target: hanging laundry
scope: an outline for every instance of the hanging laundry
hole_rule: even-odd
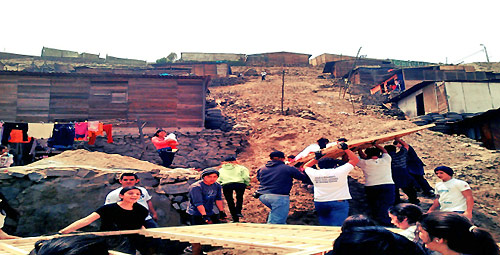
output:
[[[10,137],[8,141],[10,143],[29,143],[31,140],[31,136],[30,138],[29,136],[27,141],[23,140],[24,134],[24,130],[12,129],[10,133]]]
[[[88,122],[78,122],[76,123],[75,124],[75,140],[79,141],[84,140],[84,141],[87,140],[88,134]]]
[[[54,124],[52,123],[28,123],[28,136],[30,136],[37,139],[47,139],[51,137],[52,137],[52,133],[54,128]]]
[[[89,129],[88,136],[89,140],[88,144],[91,145],[95,144],[95,139],[96,141],[97,136],[100,136],[104,134],[104,132],[103,127],[104,127],[103,123],[101,123],[99,122],[97,126],[98,126],[97,131],[90,131]],[[111,135],[109,136],[108,137],[108,143],[112,143],[112,139]],[[111,137],[111,142],[109,142],[109,138]],[[89,122],[89,126],[90,128],[90,124]],[[110,132],[111,134],[111,130],[110,128]],[[110,123],[109,125],[111,125]]]
[[[28,128],[28,124],[26,123],[7,123],[7,122],[3,124],[3,131],[1,143],[3,145],[7,145],[11,132],[13,129],[22,130],[22,141],[28,141],[28,133],[27,135]]]
[[[99,121],[89,121],[88,124],[88,129],[89,133],[90,131],[97,132],[99,127]]]
[[[103,131],[106,132],[107,139],[107,143],[113,143],[112,132],[112,124],[105,124],[107,125],[103,125]]]
[[[54,127],[53,131],[53,135],[52,137],[48,139],[48,146],[53,148],[60,149],[69,149],[73,147],[73,145],[75,137],[75,129],[74,124],[55,124]]]

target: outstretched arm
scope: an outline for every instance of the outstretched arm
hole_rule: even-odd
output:
[[[65,234],[70,233],[77,230],[90,224],[96,220],[100,218],[100,216],[98,213],[94,212],[88,216],[74,222],[65,228],[59,231],[60,233]]]
[[[434,211],[440,206],[438,198],[439,200],[439,198],[438,196],[434,201],[432,205],[428,210],[427,212],[429,213]]]

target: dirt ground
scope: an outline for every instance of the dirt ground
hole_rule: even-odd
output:
[[[278,150],[295,155],[308,145],[323,137],[333,140],[342,137],[349,139],[361,139],[416,126],[408,120],[398,120],[394,117],[382,114],[382,109],[378,106],[364,106],[360,104],[360,96],[346,94],[344,99],[339,92],[339,88],[332,86],[332,81],[318,77],[322,74],[322,69],[310,67],[302,67],[285,68],[284,115],[281,111],[282,79],[282,68],[273,67],[255,68],[259,74],[264,68],[268,74],[266,81],[261,81],[259,77],[249,77],[247,82],[243,84],[210,88],[210,95],[219,105],[225,115],[233,119],[241,126],[250,129],[249,147],[237,157],[240,163],[251,169],[252,185],[245,195],[244,210],[244,221],[249,222],[264,223],[268,212],[267,208],[250,195],[259,187],[255,176],[256,170],[266,162],[271,151]],[[456,173],[455,177],[466,181],[471,185],[475,199],[475,204],[473,221],[479,226],[487,228],[496,235],[497,241],[500,234],[500,218],[498,214],[500,193],[499,171],[500,157],[499,151],[487,150],[477,142],[463,136],[449,135],[426,130],[402,138],[413,146],[426,165],[426,176],[433,187],[438,180],[433,174],[433,170],[436,166],[445,165],[452,167]],[[317,225],[311,188],[296,181],[291,192],[291,205],[288,223]],[[366,213],[367,209],[364,202],[363,177],[361,170],[357,168],[351,173],[350,185],[352,197],[350,214]],[[422,207],[426,210],[430,207],[432,200],[420,197]],[[249,67],[233,67],[233,73],[244,72]]]

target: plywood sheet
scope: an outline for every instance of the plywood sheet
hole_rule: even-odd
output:
[[[435,123],[426,125],[410,129],[403,130],[389,133],[364,139],[352,140],[347,143],[351,150],[359,148],[362,149],[366,148],[371,147],[374,142],[378,144],[384,143],[392,140],[396,138],[401,137],[435,126]],[[326,148],[321,151],[327,157],[336,158],[341,156],[345,153],[340,149],[335,146]],[[314,158],[314,154],[311,154],[301,159],[296,161],[295,160],[292,164],[303,162],[307,162]]]

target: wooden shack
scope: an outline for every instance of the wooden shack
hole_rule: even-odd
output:
[[[345,60],[354,59],[355,57],[344,55],[334,54],[324,53],[320,55],[310,59],[310,64],[313,66],[318,66],[326,64],[328,62]]]
[[[386,70],[396,67],[388,60],[383,60],[373,59],[361,58],[359,59],[354,59],[334,61],[326,63],[322,73],[330,73],[333,78],[341,78],[346,77],[353,70],[357,68],[363,67],[376,68],[383,68]]]
[[[148,71],[147,74],[171,74],[175,71],[184,69],[186,71],[191,70],[185,74],[189,74],[199,76],[222,77],[228,77],[231,73],[231,68],[228,63],[222,62],[178,62],[174,63],[158,64],[153,64],[154,69]]]
[[[257,65],[278,66],[309,66],[309,59],[312,55],[307,54],[288,52],[284,52],[280,52],[262,53],[258,54],[248,55],[246,61],[247,65]]]
[[[241,62],[245,62],[246,56],[245,54],[223,53],[213,53],[191,52],[181,52],[181,61],[190,62],[211,62],[220,61]]]
[[[0,71],[0,120],[22,122],[62,122],[92,120],[106,120],[117,119],[134,120],[138,118],[158,127],[204,127],[205,96],[209,77],[201,76],[172,76],[121,74],[44,73]]]

